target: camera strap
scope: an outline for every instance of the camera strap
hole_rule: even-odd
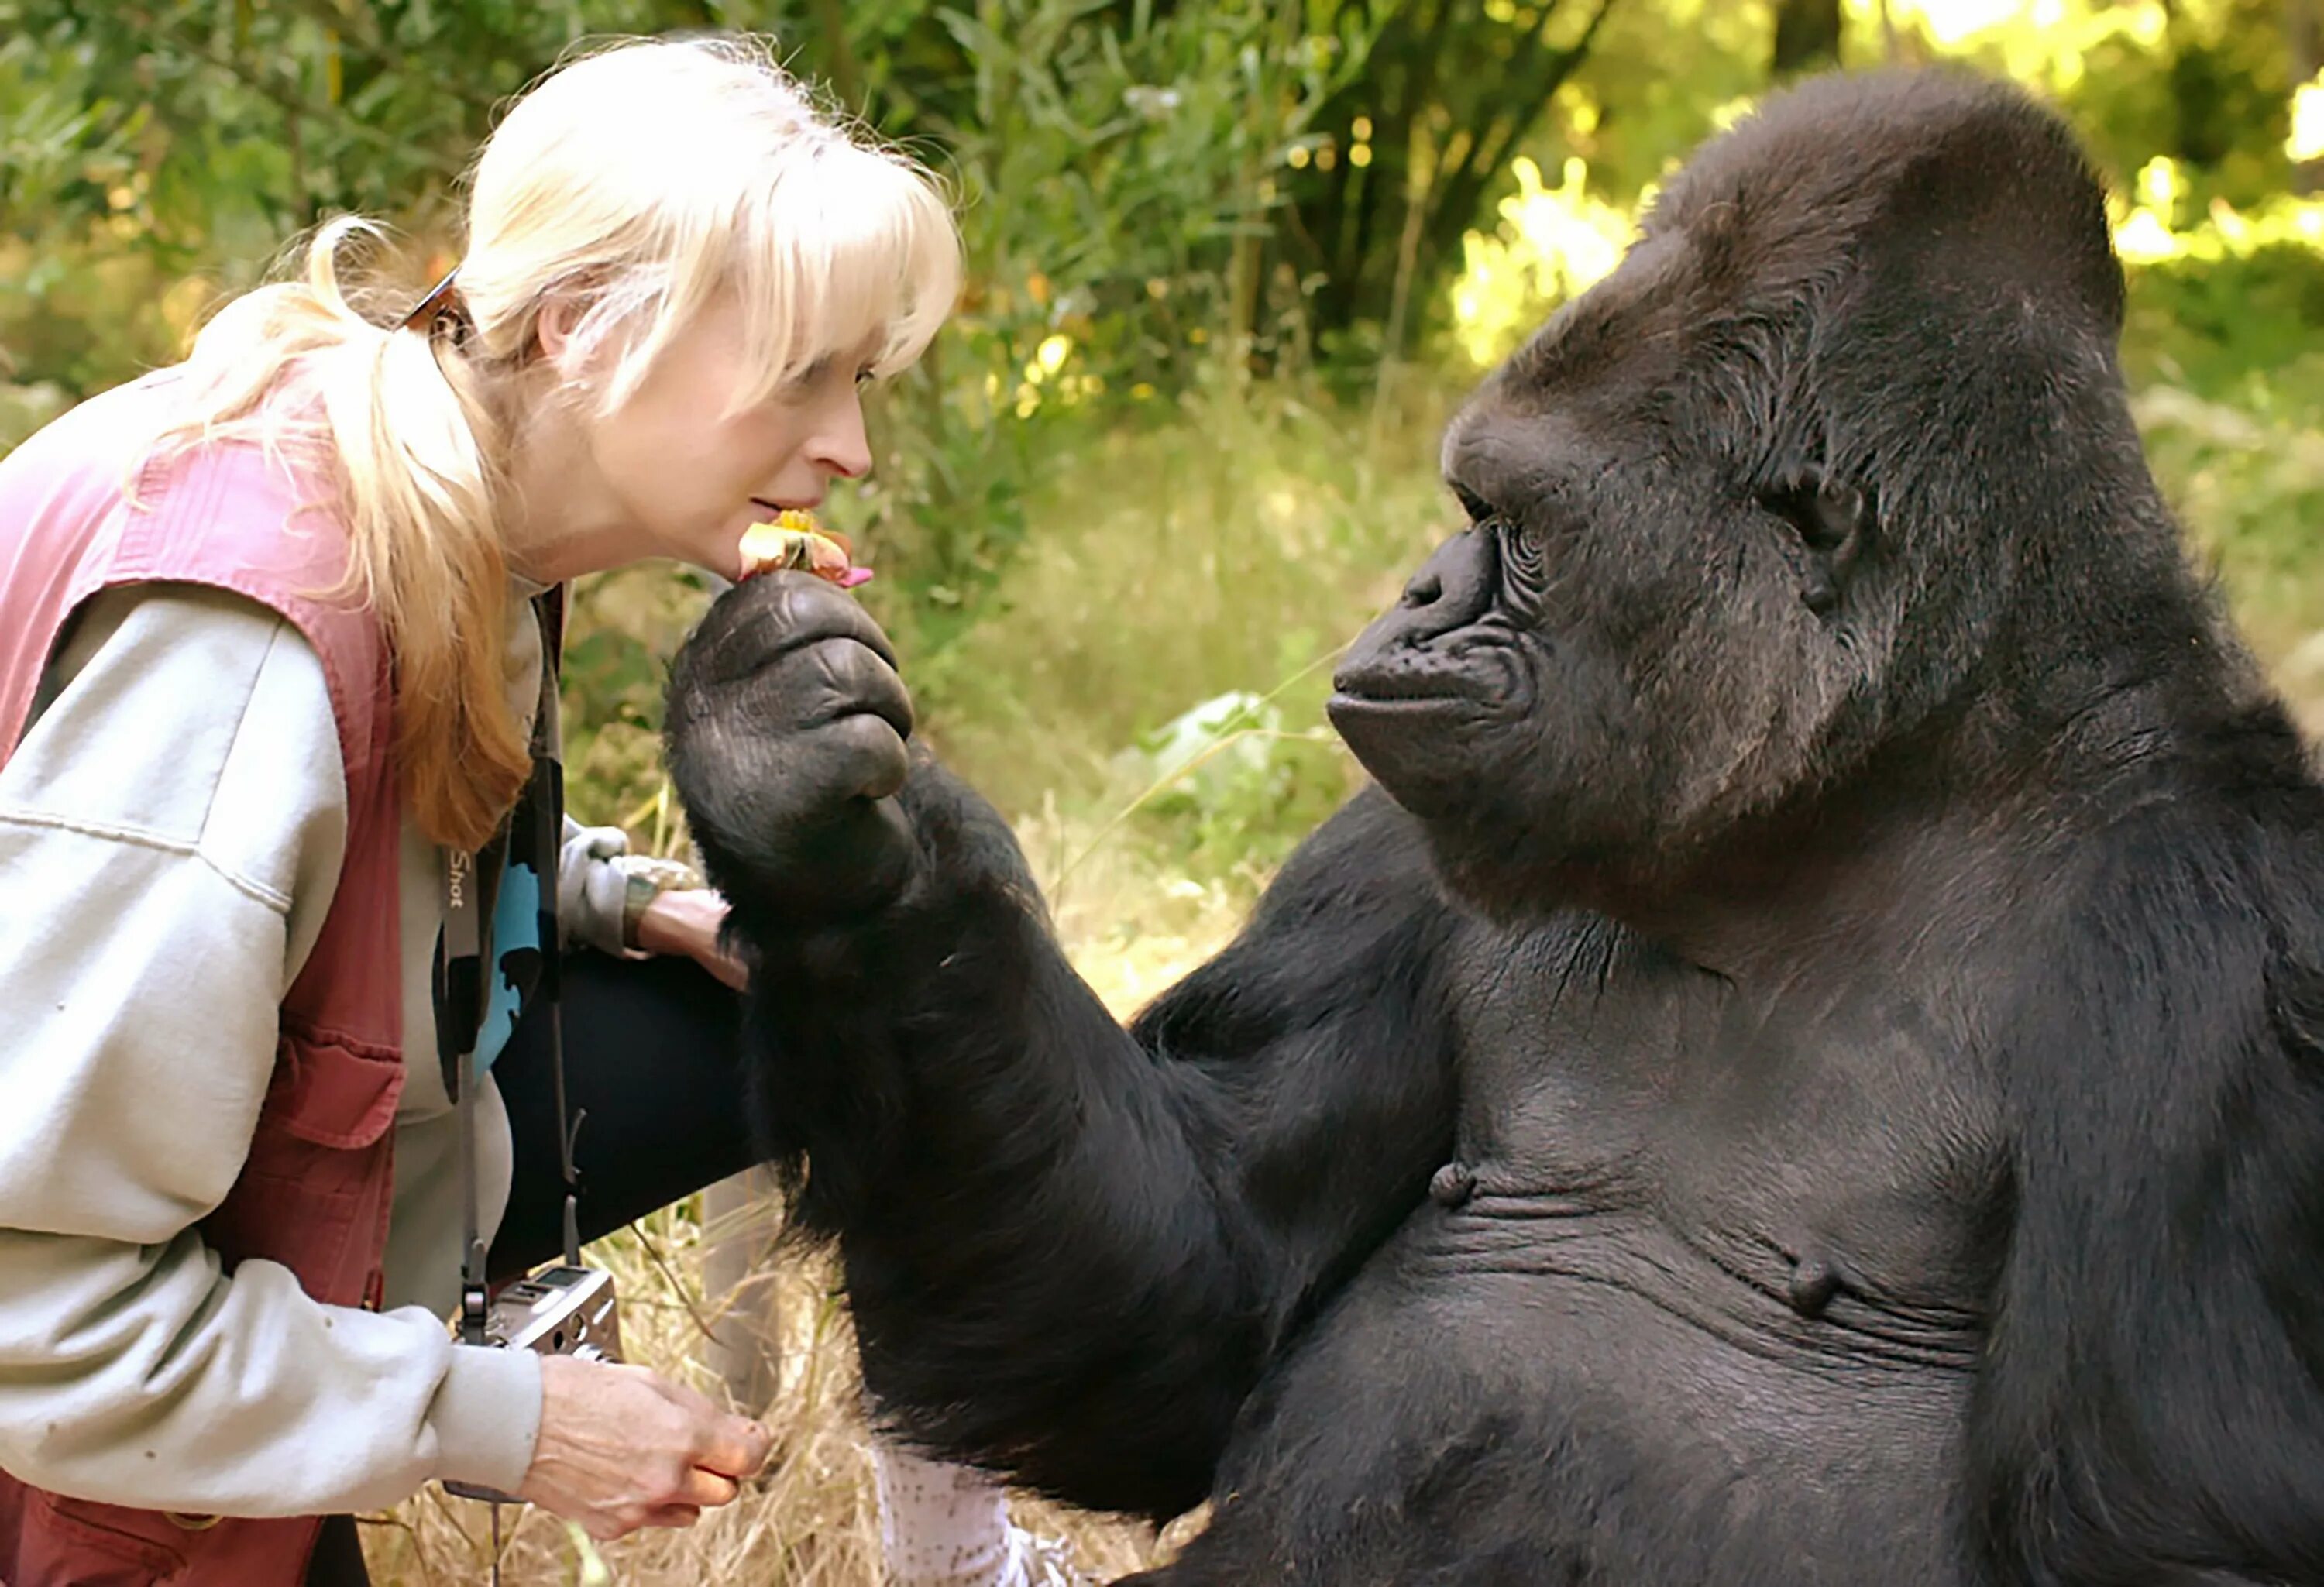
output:
[[[472,1056],[484,1017],[485,937],[478,853],[445,850],[443,934],[437,959],[436,992],[438,1055],[456,1115],[457,1153],[461,1169],[462,1269],[459,1333],[464,1343],[484,1343],[487,1296],[483,1280],[484,1248],[481,1238]]]
[[[554,903],[563,806],[557,660],[561,638],[561,590],[552,589],[531,603],[542,638],[541,681],[530,742],[531,772],[514,812],[483,851],[445,850],[442,883],[443,927],[436,963],[433,986],[439,1060],[447,1093],[454,1102],[461,1177],[462,1249],[459,1335],[468,1344],[488,1343],[487,1244],[482,1237],[480,1149],[475,1116],[477,1081],[516,1020],[517,1005],[544,1001],[560,1159],[567,1192],[562,1221],[567,1264],[578,1265],[577,1172],[572,1153],[581,1118],[568,1116],[561,1038],[559,950]],[[505,910],[530,904],[537,953],[521,967],[496,960],[494,923]],[[480,1065],[477,1048],[489,1038],[492,1051]],[[517,885],[529,871],[530,887]]]

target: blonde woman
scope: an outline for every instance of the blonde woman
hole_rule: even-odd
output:
[[[205,329],[188,362],[88,401],[0,462],[0,1580],[28,1587],[155,1581],[234,1587],[363,1579],[346,1516],[446,1478],[509,1489],[606,1538],[728,1503],[769,1453],[767,1431],[639,1368],[457,1345],[447,1334],[462,1246],[459,1159],[437,1044],[437,971],[449,855],[487,851],[529,782],[547,644],[535,598],[584,572],[667,557],[733,577],[744,528],[868,467],[857,387],[918,357],[955,296],[959,247],[945,204],[913,165],[826,122],[755,48],[696,41],[627,43],[569,64],[514,106],[480,155],[456,276],[413,311],[341,281],[353,222],[325,228],[298,280],[242,297]],[[612,845],[583,834],[564,856],[567,925],[609,952],[568,988],[613,1011],[567,1022],[575,1081],[662,1103],[598,1109],[582,1137],[614,1191],[591,1201],[599,1225],[740,1165],[715,987],[717,900],[636,888]],[[516,1131],[489,1075],[478,1087],[486,1233],[527,1156],[554,1158],[552,1120]],[[535,1020],[496,1005],[475,1058],[504,1054],[512,1104],[537,1081]],[[494,1256],[546,1256],[546,1218],[513,1214]],[[620,972],[646,949],[678,954],[632,984]]]

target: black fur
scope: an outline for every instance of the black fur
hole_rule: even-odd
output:
[[[753,1044],[764,1128],[809,1230],[839,1241],[873,1394],[909,1435],[1084,1504],[1164,1517],[1211,1498],[1213,1523],[1157,1583],[2260,1584],[2324,1579],[2324,801],[2294,734],[2187,565],[2138,447],[2114,355],[2123,301],[2098,188],[2061,125],[2012,89],[1950,75],[1817,81],[1707,147],[1668,189],[1628,261],[1491,378],[1446,439],[1446,475],[1478,522],[1441,551],[1345,663],[1333,717],[1379,780],[1294,857],[1240,940],[1122,1031],[1067,968],[1001,820],[923,756],[890,795],[907,714],[871,638],[794,582],[749,586],[715,608],[673,682],[673,765],[756,967]]]

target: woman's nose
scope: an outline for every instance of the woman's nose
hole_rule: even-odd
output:
[[[820,427],[810,449],[815,462],[835,475],[853,479],[868,473],[872,462],[860,397],[852,391],[828,422]]]

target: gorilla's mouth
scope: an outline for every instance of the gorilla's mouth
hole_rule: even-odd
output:
[[[1453,714],[1499,715],[1521,713],[1526,706],[1526,669],[1511,645],[1471,643],[1452,656],[1416,649],[1351,656],[1336,673],[1328,709],[1335,718],[1342,713]]]
[[[1334,690],[1326,702],[1326,715],[1342,737],[1356,747],[1380,732],[1396,733],[1423,729],[1440,724],[1447,726],[1488,720],[1498,714],[1494,703],[1470,690],[1440,688],[1434,691],[1390,694]]]

